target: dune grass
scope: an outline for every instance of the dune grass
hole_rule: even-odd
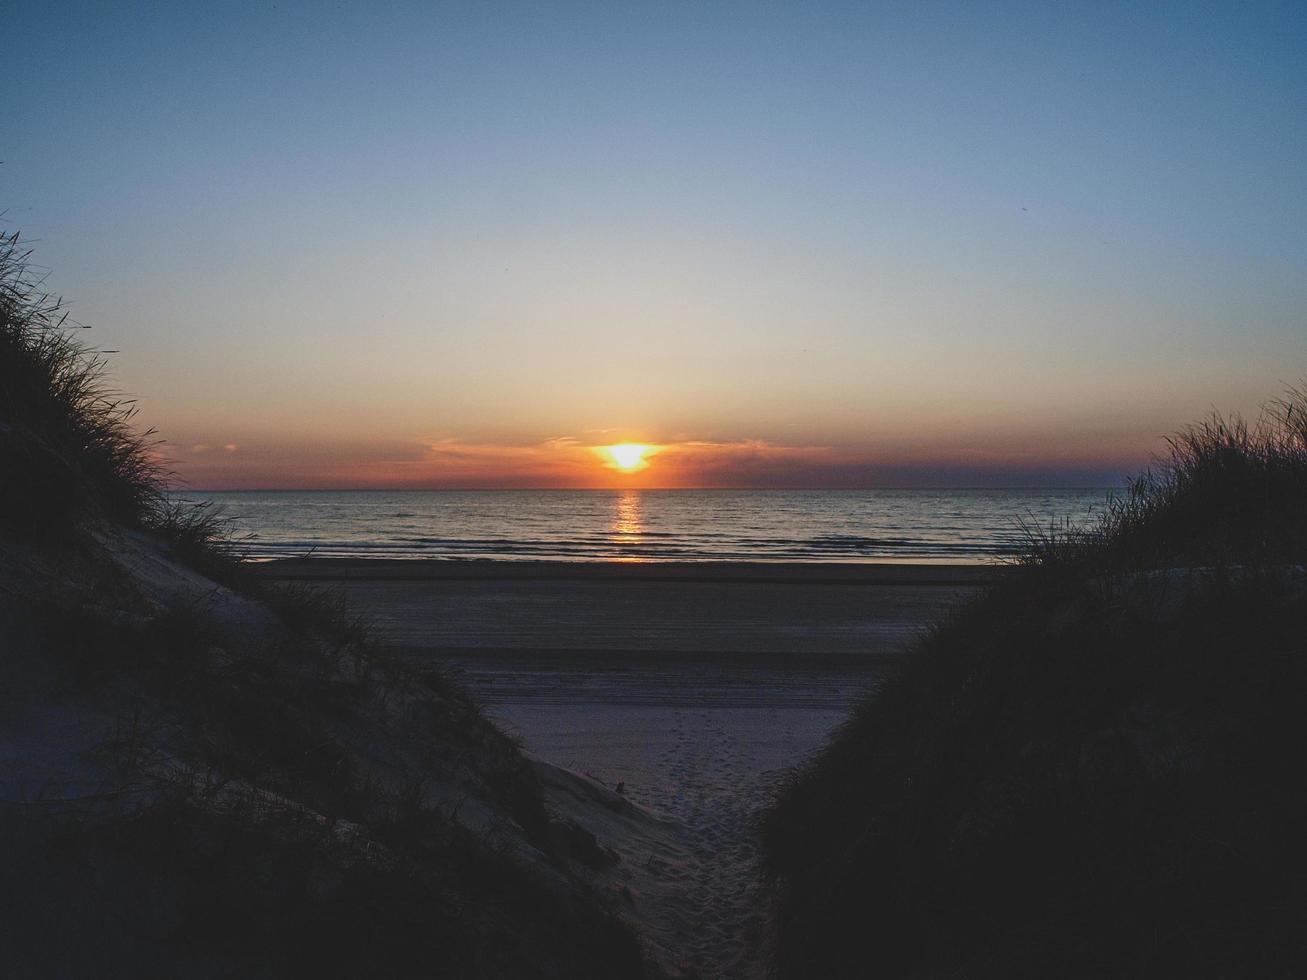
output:
[[[100,790],[1,799],[0,956],[12,976],[480,976],[632,977],[646,972],[637,942],[606,905],[573,874],[531,764],[459,687],[438,671],[396,662],[335,597],[314,589],[276,586],[245,572],[220,514],[170,498],[166,464],[152,433],[135,430],[135,406],[109,383],[104,357],[89,346],[42,284],[17,233],[0,234],[0,559],[25,571],[0,577],[0,642],[8,655],[0,679],[0,714],[11,736],[31,717],[65,717],[74,732],[104,726],[84,755],[103,781]],[[163,543],[167,558],[212,580],[198,586],[205,599],[165,605],[135,589],[131,564]],[[209,600],[245,610],[241,628],[218,622]],[[126,540],[139,549],[128,562],[113,557]],[[478,817],[468,824],[457,818],[463,807]]]
[[[20,241],[19,232],[0,234],[0,419],[5,425],[5,516],[28,518],[17,526],[64,521],[79,509],[94,506],[109,518],[139,526],[158,519],[163,509],[162,470],[147,441],[131,427],[136,405],[113,390],[106,382],[104,357],[78,339],[58,298],[42,291],[40,278],[31,270],[30,251]]]
[[[1307,816],[1300,752],[1307,739],[1307,584],[1303,571],[1307,470],[1303,392],[1298,389],[1253,426],[1216,418],[1175,438],[1170,457],[1142,476],[1091,530],[1039,535],[1014,573],[930,635],[786,790],[764,821],[764,856],[778,896],[777,959],[782,977],[1285,976],[1307,973],[1307,848],[1300,833]]]
[[[1044,569],[1071,568],[1081,572],[1183,566],[1246,564],[1302,564],[1307,561],[1307,389],[1299,386],[1269,405],[1255,424],[1218,415],[1184,430],[1169,440],[1170,454],[1130,483],[1125,494],[1110,500],[1100,522],[1083,529],[1050,534],[1031,527],[1022,563]]]
[[[106,357],[82,339],[83,327],[70,321],[61,299],[43,290],[41,277],[31,264],[31,252],[17,231],[0,233],[0,528],[29,539],[65,538],[98,519],[155,533],[168,540],[187,563],[225,583],[254,587],[241,573],[225,521],[208,506],[176,502],[166,491],[171,472],[153,431],[136,429],[137,403],[115,388],[108,375]]]

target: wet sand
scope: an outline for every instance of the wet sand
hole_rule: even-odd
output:
[[[760,972],[764,913],[755,881],[754,820],[788,770],[810,756],[920,632],[999,573],[994,567],[931,565],[662,564],[404,561],[307,558],[268,563],[259,570],[272,578],[313,582],[340,589],[351,611],[368,616],[380,637],[411,660],[440,663],[461,678],[495,717],[536,755],[614,788],[682,828],[685,855],[667,862],[665,888],[675,894],[640,910],[653,937],[684,971],[706,976],[751,976]]]
[[[258,565],[261,573],[280,579],[340,586],[352,607],[367,613],[384,639],[400,647],[463,661],[479,662],[494,654],[523,657],[556,653],[583,653],[616,657],[634,654],[748,655],[749,660],[800,661],[818,658],[859,660],[901,650],[904,640],[950,605],[999,573],[993,566],[825,564],[524,562],[333,559],[292,559]]]

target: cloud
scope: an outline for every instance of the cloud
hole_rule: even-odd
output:
[[[413,442],[273,445],[225,443],[226,452],[177,462],[180,477],[192,487],[212,489],[233,488],[588,488],[592,487],[773,488],[953,486],[1116,485],[1134,466],[1111,459],[1042,459],[1024,452],[1006,453],[967,447],[909,458],[901,449],[818,445],[790,445],[759,439],[719,440],[687,439],[654,445],[648,466],[634,473],[615,470],[601,447],[567,435],[532,443],[473,442],[450,438]]]

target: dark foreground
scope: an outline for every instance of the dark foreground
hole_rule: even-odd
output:
[[[673,892],[665,914],[652,924],[660,945],[678,950],[683,968],[709,977],[762,975],[765,898],[757,879],[756,821],[790,768],[811,754],[920,633],[998,573],[978,566],[441,562],[308,559],[267,564],[259,573],[339,588],[352,613],[368,617],[380,637],[415,662],[436,661],[453,668],[493,716],[541,757],[593,777],[679,825],[687,850],[666,872]]]

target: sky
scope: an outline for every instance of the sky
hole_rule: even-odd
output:
[[[193,487],[860,486],[1099,486],[1115,484],[1165,449],[1164,436],[1214,410],[1251,415],[1307,372],[1307,4],[720,3],[66,4],[9,5],[0,133],[0,205],[93,343],[109,351],[115,379],[138,403],[179,481]],[[633,474],[606,465],[595,447],[628,441],[658,447]]]

